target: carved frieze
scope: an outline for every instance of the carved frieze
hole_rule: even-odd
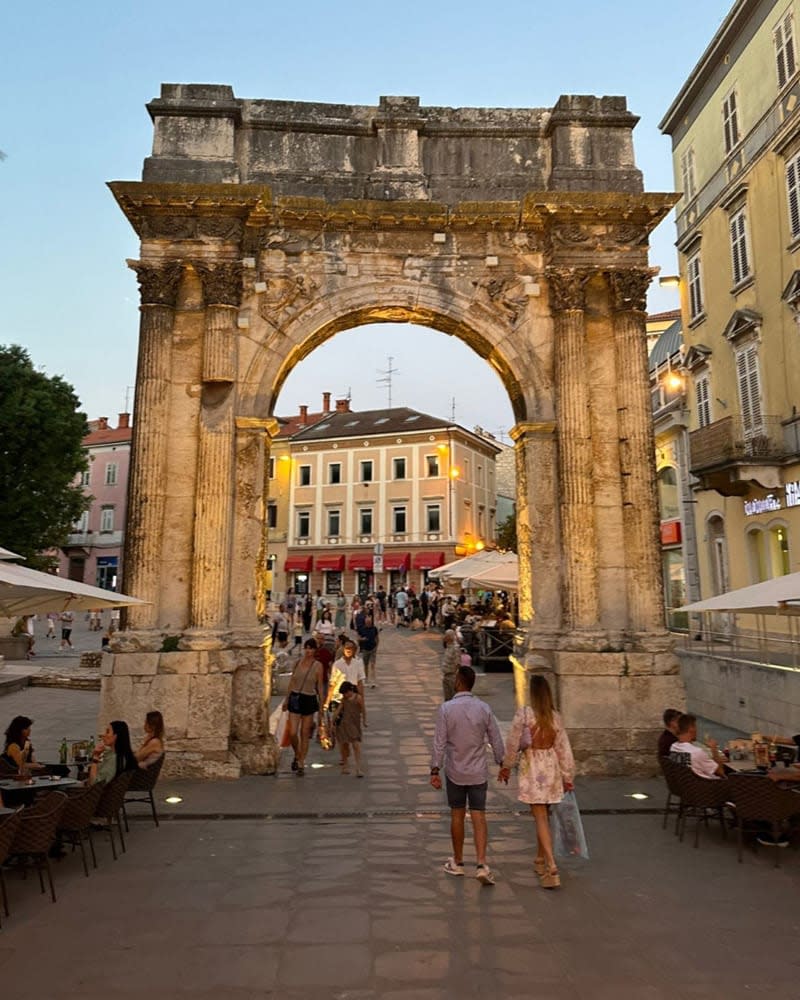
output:
[[[290,275],[270,277],[265,280],[266,290],[259,294],[258,311],[262,318],[279,327],[289,312],[298,310],[312,300],[318,285],[309,275]]]
[[[644,226],[625,223],[626,224],[610,225],[607,230],[610,240],[618,246],[642,246],[647,242],[648,236],[647,230]]]
[[[611,297],[611,307],[613,311],[646,311],[646,298],[652,275],[649,270],[630,269],[607,271],[607,276]]]
[[[176,304],[179,284],[182,276],[184,266],[182,261],[169,261],[159,264],[150,264],[139,261],[129,260],[127,265],[136,272],[140,293],[141,305],[164,305],[174,308]]]
[[[194,261],[193,266],[200,278],[206,305],[226,305],[238,307],[241,299],[242,285],[242,264],[238,261],[211,263],[203,261]]]
[[[584,269],[552,269],[547,271],[550,293],[550,306],[553,311],[584,310],[585,306],[585,287],[590,277],[592,272]]]
[[[514,328],[518,324],[528,300],[522,289],[519,278],[486,277],[471,282],[477,291],[481,293],[488,304],[501,311]]]
[[[209,238],[240,242],[244,229],[244,221],[240,218],[232,216],[193,216],[177,214],[155,214],[142,217],[140,229],[141,239],[158,239],[174,241],[192,240]]]

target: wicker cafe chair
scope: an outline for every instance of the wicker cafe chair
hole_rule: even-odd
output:
[[[102,787],[102,793],[95,811],[95,819],[105,822],[110,835],[113,859],[117,861],[117,856],[114,832],[115,824],[119,835],[123,853],[126,852],[121,816],[125,795],[135,772],[130,770],[121,773]]]
[[[85,876],[89,875],[84,839],[88,839],[91,852],[93,867],[97,869],[97,864],[91,830],[91,823],[105,786],[101,784],[96,784],[69,796],[58,825],[58,833],[74,847],[80,846]]]
[[[791,833],[800,828],[800,795],[796,791],[779,788],[768,777],[751,775],[731,775],[728,780],[730,788],[730,797],[735,806],[738,822],[738,862],[742,862],[743,826],[749,825],[749,832],[763,828],[765,824],[770,824],[772,837],[776,839],[783,833]],[[775,867],[780,867],[780,850],[775,848]]]
[[[666,756],[660,756],[659,761],[667,786],[668,792],[663,815],[662,829],[666,829],[669,814],[672,812],[676,815],[675,834],[677,836],[679,832],[680,802],[680,790],[679,781],[680,773],[685,769],[684,765],[672,760]]]
[[[713,779],[700,777],[689,768],[678,764],[677,786],[679,790],[680,800],[678,821],[679,837],[682,843],[687,817],[692,816],[696,817],[695,837],[694,846],[698,848],[701,821],[707,826],[709,815],[716,815],[720,823],[723,839],[727,837],[724,812],[725,804],[731,800],[728,778]]]
[[[126,804],[136,802],[149,802],[154,822],[158,828],[159,823],[153,791],[158,780],[164,761],[165,756],[163,752],[158,759],[149,766],[132,772],[132,778],[122,808],[126,832],[129,832],[128,819],[126,809]],[[130,793],[146,793],[146,795],[134,795]]]
[[[12,843],[21,821],[21,808],[17,811],[4,817],[0,818],[0,891],[2,895],[3,908],[5,915],[9,916],[7,893],[2,866],[8,857]]]
[[[68,797],[63,792],[52,792],[43,796],[32,806],[22,810],[19,814],[21,821],[10,848],[9,856],[20,859],[25,865],[23,872],[27,867],[27,860],[35,863],[39,876],[41,892],[45,892],[42,867],[47,871],[52,901],[56,903],[56,897],[48,853],[55,840],[57,827]]]

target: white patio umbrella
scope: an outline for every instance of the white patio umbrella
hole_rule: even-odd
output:
[[[753,585],[735,590],[687,605],[676,610],[691,612],[734,612],[742,614],[776,615],[777,614],[800,615],[800,572],[778,577]]]
[[[510,590],[517,591],[519,586],[519,562],[515,554],[514,560],[489,566],[462,580],[462,586],[488,590]]]
[[[9,617],[58,611],[92,610],[101,608],[144,604],[149,603],[135,598],[13,564],[6,561],[0,561],[0,614]]]
[[[0,560],[12,560],[23,559],[25,558],[11,551],[0,546]]]
[[[496,551],[482,551],[456,560],[430,571],[428,576],[446,583],[456,582],[473,575],[480,570],[489,566],[517,559],[516,554]]]

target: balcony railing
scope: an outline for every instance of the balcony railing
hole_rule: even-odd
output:
[[[739,414],[732,414],[690,433],[690,468],[693,473],[714,467],[734,463],[769,464],[783,459],[788,454],[780,416],[765,416],[758,427],[754,429],[746,428]]]

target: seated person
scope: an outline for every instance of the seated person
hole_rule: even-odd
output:
[[[5,734],[5,741],[4,750],[1,758],[7,769],[16,771],[34,764],[34,753],[30,741],[30,735],[33,722],[30,718],[23,716],[16,716],[12,720]]]
[[[677,724],[682,712],[675,709],[666,709],[663,714],[663,723],[665,728],[658,740],[657,748],[659,758],[663,756],[668,756],[671,748],[677,739]]]
[[[116,720],[109,723],[102,737],[102,743],[97,746],[93,752],[88,781],[89,785],[99,782],[109,782],[124,771],[137,769],[139,765],[131,747],[128,725],[123,721]]]
[[[135,754],[136,759],[140,768],[147,768],[156,762],[165,752],[164,741],[164,726],[163,717],[160,711],[155,710],[147,713],[144,725],[145,738]]]
[[[681,714],[677,721],[677,739],[670,748],[670,758],[681,763],[688,763],[694,773],[701,777],[708,779],[715,779],[726,776],[725,760],[718,748],[717,740],[708,739],[707,745],[711,753],[693,742],[697,739],[697,721],[696,716],[689,714]]]

